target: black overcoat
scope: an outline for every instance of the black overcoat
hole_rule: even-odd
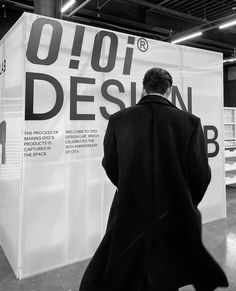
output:
[[[211,179],[211,172],[208,163],[206,146],[200,119],[194,115],[180,110],[165,98],[157,95],[149,95],[144,97],[134,106],[116,113],[110,117],[104,141],[104,152],[103,165],[109,178],[117,188],[110,211],[106,232],[99,246],[89,264],[82,279],[80,291],[135,291],[148,290],[164,291],[190,284],[200,287],[214,288],[218,286],[227,286],[227,279],[223,271],[202,244],[201,233],[201,215],[197,207],[203,197]]]

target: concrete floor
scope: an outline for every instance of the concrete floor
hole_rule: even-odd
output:
[[[205,245],[226,272],[230,285],[228,289],[217,289],[217,291],[223,290],[236,291],[236,187],[227,187],[227,219],[223,219],[212,223],[204,224],[203,229],[203,240]],[[0,290],[3,291],[73,291],[78,290],[81,279],[89,260],[88,260],[36,276],[31,278],[18,281],[15,277],[2,250],[0,249]],[[181,287],[181,291],[191,291],[195,289],[191,286]]]

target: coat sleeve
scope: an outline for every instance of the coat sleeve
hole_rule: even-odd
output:
[[[201,124],[201,120],[198,118],[195,123],[195,124],[190,140],[188,151],[188,168],[190,185],[192,200],[194,205],[198,205],[202,199],[204,195],[211,180],[211,170],[209,164],[208,166],[207,148],[202,128]]]
[[[104,139],[104,144],[103,142],[104,148],[104,158],[103,156],[102,164],[107,174],[107,175],[113,184],[117,187],[118,185],[119,176],[118,165],[118,161],[117,146],[114,129],[114,123],[111,115],[109,120]]]

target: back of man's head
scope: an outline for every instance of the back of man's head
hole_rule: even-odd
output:
[[[143,88],[146,92],[147,94],[156,93],[163,95],[167,92],[168,88],[171,88],[173,82],[172,77],[169,72],[161,68],[154,67],[154,68],[149,69],[145,74],[143,80]]]

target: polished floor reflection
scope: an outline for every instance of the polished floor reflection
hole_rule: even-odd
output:
[[[230,286],[227,288],[218,288],[217,291],[223,290],[232,291],[236,291],[236,186],[227,186],[226,193],[227,191],[227,217],[228,218],[209,223],[203,225],[203,240],[205,245],[210,252],[219,263],[226,273],[229,281]],[[195,289],[190,286],[179,289],[182,291],[191,291]]]
[[[203,236],[204,244],[219,263],[225,271],[228,277],[230,285],[229,288],[216,289],[218,291],[223,290],[236,291],[236,186],[234,187],[227,187],[227,218],[206,224],[203,227]],[[74,291],[78,290],[81,278],[88,263],[88,260],[49,272],[31,278],[18,281],[15,277],[8,263],[4,254],[0,247],[0,291]],[[190,291],[194,290],[191,286],[181,287],[181,291]]]

